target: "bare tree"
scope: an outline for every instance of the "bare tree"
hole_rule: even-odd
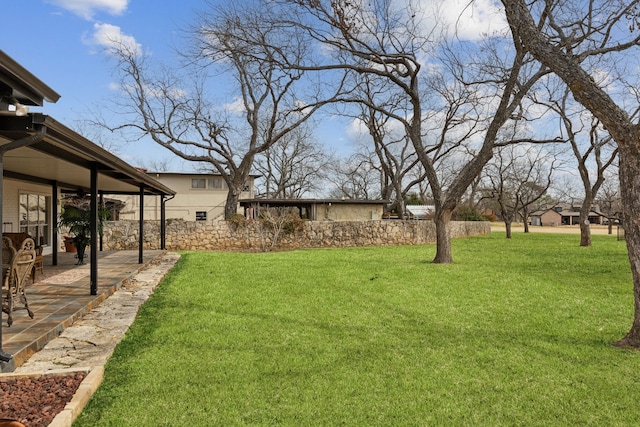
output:
[[[457,49],[442,49],[437,25],[425,30],[418,3],[407,1],[403,7],[390,0],[377,0],[369,2],[355,2],[348,0],[315,0],[293,1],[281,0],[296,9],[297,19],[286,22],[334,54],[321,65],[314,61],[298,64],[296,68],[304,70],[347,70],[361,90],[348,101],[361,103],[401,123],[408,140],[412,143],[429,182],[436,209],[437,248],[434,263],[452,263],[450,223],[453,211],[469,185],[473,182],[492,155],[500,129],[518,108],[529,90],[547,71],[545,67],[533,68],[525,50],[515,49],[509,58],[505,58],[506,49],[493,39],[474,52],[459,54]],[[393,103],[377,102],[377,96],[355,96],[368,90],[361,85],[372,77],[384,81],[398,101]],[[439,64],[423,72],[423,58],[433,56],[439,48],[441,53]],[[383,93],[383,100],[389,100],[389,93]],[[491,58],[482,55],[490,52]]]
[[[381,171],[374,154],[369,151],[361,150],[351,155],[347,160],[337,161],[330,169],[326,180],[332,183],[334,188],[330,191],[329,196],[334,198],[355,199],[377,199],[381,197],[380,178]]]
[[[555,177],[554,181],[549,189],[549,193],[552,198],[552,204],[562,203],[561,202],[570,204],[572,206],[579,204],[584,196],[582,192],[582,185],[577,180],[573,171],[568,168],[558,168],[558,172]]]
[[[566,88],[558,100],[551,96],[549,102],[544,103],[560,117],[562,131],[566,136],[570,144],[573,155],[577,163],[577,167],[584,192],[584,196],[580,209],[580,246],[592,246],[589,217],[599,190],[605,180],[605,172],[617,161],[618,149],[612,141],[610,136],[601,126],[599,121],[590,114],[580,109],[573,108],[570,89]]]
[[[506,238],[510,239],[512,235],[511,226],[519,214],[527,226],[531,206],[533,205],[545,195],[552,181],[552,176],[557,158],[536,146],[512,145],[501,148],[494,157],[487,165],[484,172],[488,184],[486,191],[491,199],[495,200],[506,229]]]
[[[483,203],[482,184],[482,180],[483,176],[481,172],[472,182],[469,186],[462,199],[461,204],[464,205],[469,209],[474,212],[480,212]]]
[[[265,25],[276,12],[271,8],[238,3],[217,8],[201,15],[201,21],[192,28],[194,48],[185,54],[186,68],[193,83],[190,89],[184,87],[188,79],[166,69],[161,75],[152,75],[148,66],[148,58],[124,44],[110,53],[115,54],[122,79],[121,87],[125,94],[123,109],[128,113],[130,121],[119,128],[135,129],[142,135],[149,135],[156,143],[185,160],[204,163],[224,178],[229,189],[225,207],[225,219],[236,212],[239,197],[247,182],[253,166],[255,156],[267,150],[291,132],[306,122],[323,103],[314,89],[314,82],[305,79],[304,71],[284,68],[274,57],[295,61],[306,54],[307,44],[283,41],[283,33],[276,27]],[[224,76],[231,76],[231,83],[235,82],[236,98],[226,101],[236,109],[220,110],[214,100],[214,95],[207,92],[209,79],[221,80]]]
[[[257,222],[257,226],[260,238],[260,244],[262,252],[268,252],[273,251],[280,241],[283,236],[287,234],[291,234],[304,228],[304,224],[296,212],[290,208],[284,207],[271,207],[269,208],[261,209],[261,213]]]
[[[419,164],[409,172],[408,176],[414,180],[412,181],[417,183],[414,186],[410,188],[407,195],[415,193],[421,204],[433,204],[433,196],[429,186],[429,181],[425,178],[425,174],[424,169],[421,164]]]
[[[88,139],[92,141],[101,147],[117,155],[121,149],[121,144],[109,134],[108,136],[105,132],[105,127],[96,125],[96,119],[83,119],[75,122],[73,126],[74,130]],[[97,121],[104,124],[104,120],[100,118]]]
[[[399,218],[404,218],[404,199],[410,189],[426,179],[426,175],[417,173],[417,166],[419,162],[413,146],[403,131],[397,134],[388,123],[394,121],[388,116],[379,113],[376,109],[363,105],[362,119],[367,128],[372,139],[380,172],[381,198],[391,201],[386,210],[396,212]]]
[[[612,235],[614,223],[620,223],[622,210],[622,205],[620,197],[620,188],[617,176],[610,174],[606,178],[599,192],[595,202],[599,207],[601,213],[603,213],[607,219],[608,233]]]
[[[640,221],[640,143],[640,124],[632,118],[625,101],[617,98],[620,93],[613,93],[611,88],[597,82],[591,75],[590,60],[597,57],[600,63],[605,55],[609,64],[620,66],[637,57],[633,52],[640,44],[640,1],[618,2],[596,2],[592,0],[579,3],[549,0],[545,1],[502,0],[516,48],[527,50],[562,79],[570,89],[576,101],[583,105],[598,119],[611,135],[619,148],[619,175],[623,209],[623,221],[633,280],[634,296],[634,317],[632,325],[625,337],[615,343],[619,346],[640,347]]]
[[[161,160],[151,160],[147,163],[143,162],[140,166],[150,169],[151,171],[160,172],[170,172],[171,168],[170,163],[168,159],[165,159]]]
[[[313,140],[311,129],[305,126],[301,126],[283,137],[274,145],[257,155],[254,166],[257,173],[261,175],[260,186],[263,197],[272,198],[294,199],[301,198],[306,194],[320,191],[322,183],[325,179],[330,165],[334,163],[333,156],[327,153],[325,149]]]

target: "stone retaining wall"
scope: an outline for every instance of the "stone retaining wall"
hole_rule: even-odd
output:
[[[302,231],[281,235],[275,248],[281,249],[344,247],[357,246],[406,245],[436,243],[435,224],[431,221],[370,220],[372,221],[304,221]],[[213,221],[209,222],[173,220],[167,222],[166,241],[166,249],[171,250],[245,250],[260,251],[270,247],[273,233],[265,229],[259,221],[249,221],[240,224],[229,221]],[[138,248],[138,229],[139,225],[137,221],[111,221],[105,223],[103,244],[104,250],[130,250]],[[451,221],[451,237],[463,237],[490,233],[490,224],[486,222],[463,222]],[[160,221],[144,221],[144,249],[160,249]]]

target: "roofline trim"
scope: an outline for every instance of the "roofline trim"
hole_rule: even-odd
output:
[[[41,94],[47,102],[55,103],[59,100],[60,96],[57,92],[43,82],[8,55],[4,51],[0,49],[0,63],[4,69],[11,74],[14,78],[22,83],[27,87]]]
[[[275,203],[296,204],[314,204],[312,203],[321,204],[327,203],[344,204],[386,204],[391,202],[389,200],[379,199],[374,200],[368,199],[240,199],[238,203],[255,203],[264,204]]]

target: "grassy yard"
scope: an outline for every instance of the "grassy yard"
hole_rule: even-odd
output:
[[[640,421],[640,353],[611,347],[609,343],[622,337],[632,323],[632,285],[624,243],[611,236],[593,236],[593,248],[579,248],[576,235],[518,234],[506,241],[502,232],[491,236],[454,240],[454,265],[431,265],[436,247],[427,246],[306,250],[276,253],[186,253],[145,306],[107,366],[105,381],[74,426],[185,426],[280,425],[414,426],[457,425],[506,426],[635,425]]]

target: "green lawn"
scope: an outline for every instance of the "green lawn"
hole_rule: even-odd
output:
[[[147,303],[108,364],[103,384],[74,426],[134,426],[331,425],[362,426],[507,425],[511,426],[636,425],[640,420],[640,353],[609,346],[630,328],[632,316],[632,285],[624,243],[611,236],[593,236],[594,247],[579,248],[577,235],[517,234],[508,241],[502,233],[453,241],[454,265],[431,265],[436,247],[426,246],[309,250],[275,253],[186,253]]]

